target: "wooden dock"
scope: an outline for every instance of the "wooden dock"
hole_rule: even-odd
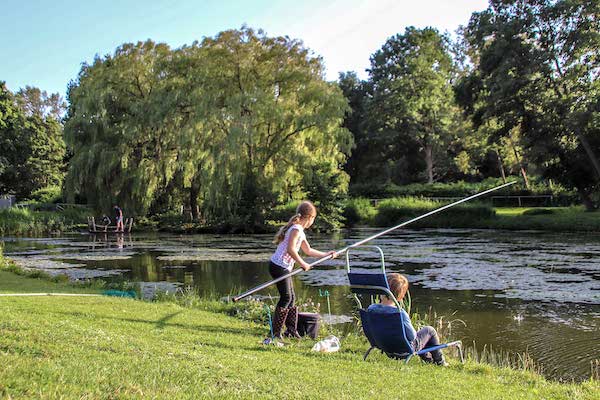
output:
[[[116,225],[112,226],[113,225],[108,225],[96,224],[95,217],[87,217],[88,223],[88,229],[89,233],[98,234],[115,234],[130,233],[132,229],[133,223],[133,218],[125,218],[123,225],[123,231],[116,231]]]

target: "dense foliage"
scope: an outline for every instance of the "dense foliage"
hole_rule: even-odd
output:
[[[318,172],[319,176],[332,184],[326,190],[345,194],[348,179],[340,171],[352,142],[349,132],[340,126],[347,105],[337,85],[324,81],[322,61],[312,56],[301,42],[283,37],[272,38],[247,28],[222,33],[176,50],[151,42],[123,45],[111,56],[96,59],[92,65],[84,65],[76,82],[69,90],[70,105],[65,128],[66,138],[73,151],[67,182],[68,192],[80,196],[99,208],[109,208],[115,201],[134,213],[163,210],[183,201],[195,214],[198,204],[207,220],[252,225],[262,222],[266,211],[276,204],[308,195],[320,196],[321,190],[315,191],[309,173]]]
[[[352,109],[346,116],[344,124],[355,136],[356,148],[346,167],[356,194],[367,195],[366,186],[374,189],[419,182],[480,181],[484,178],[519,174],[527,191],[534,192],[532,176],[542,177],[550,191],[557,183],[570,190],[575,190],[588,209],[595,209],[600,198],[600,133],[598,126],[600,107],[600,57],[600,2],[588,0],[491,0],[488,9],[473,14],[467,26],[459,28],[459,37],[454,41],[430,28],[421,29],[407,28],[405,32],[392,37],[372,56],[368,79],[361,82],[353,72],[341,74],[339,83]]]
[[[473,15],[466,31],[470,54],[475,62],[475,68],[461,83],[457,89],[476,124],[492,126],[495,137],[507,138],[518,131],[528,158],[538,166],[543,175],[578,190],[585,205],[593,209],[593,195],[600,186],[600,132],[597,125],[600,115],[600,59],[597,52],[600,47],[600,2],[588,0],[530,0],[518,2],[491,0],[488,10]]]
[[[54,113],[47,113],[31,108],[24,107],[26,96],[20,92],[16,96],[7,89],[4,82],[0,82],[0,194],[9,193],[15,194],[19,197],[27,197],[34,191],[52,185],[61,185],[64,174],[65,145],[62,136],[62,128]]]
[[[461,121],[454,117],[459,115],[454,100],[452,81],[456,69],[451,56],[448,38],[440,34],[434,28],[418,29],[409,26],[403,34],[399,34],[388,39],[381,49],[372,55],[369,81],[359,81],[355,73],[345,73],[340,75],[339,83],[354,112],[346,116],[345,126],[355,134],[357,147],[347,166],[354,182],[367,181],[384,183],[391,182],[398,184],[421,180],[431,183],[435,180],[447,177],[449,170],[458,171],[452,157],[458,155],[446,150],[453,144],[453,152],[460,148],[458,136],[462,131]]]
[[[191,215],[194,224],[253,230],[268,220],[279,220],[279,213],[304,197],[313,200],[319,209],[318,230],[339,227],[345,210],[348,223],[369,212],[363,200],[348,204],[346,194],[373,199],[398,196],[461,197],[519,176],[521,183],[511,188],[511,194],[553,196],[554,205],[571,205],[575,193],[588,210],[596,209],[600,201],[600,57],[600,3],[592,0],[490,0],[488,9],[474,14],[455,36],[440,33],[435,29],[410,27],[386,40],[372,55],[368,78],[362,81],[355,72],[341,73],[337,82],[325,81],[323,61],[296,39],[269,36],[249,28],[229,30],[176,49],[151,41],[122,44],[114,52],[84,65],[68,90],[68,110],[60,97],[28,86],[12,94],[3,83],[0,89],[0,194],[7,192],[38,201],[84,202],[105,213],[117,203],[130,215]]]
[[[414,183],[400,186],[393,184],[382,185],[365,183],[352,185],[349,194],[353,197],[359,197],[361,196],[373,199],[377,199],[400,196],[443,197],[465,197],[502,184],[503,182],[501,178],[487,178],[479,182],[469,182],[461,181],[445,183],[435,183],[431,184],[421,183]],[[547,196],[576,198],[576,192],[568,190],[563,185],[555,184],[550,186],[543,180],[539,178],[530,180],[528,189],[522,182],[501,190],[494,194],[498,196],[506,195],[533,196]],[[509,181],[518,181],[518,176],[506,176]]]

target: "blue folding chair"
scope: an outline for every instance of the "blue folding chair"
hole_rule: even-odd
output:
[[[449,347],[458,347],[461,362],[464,362],[461,341],[456,341],[427,348],[417,351],[407,338],[402,313],[400,313],[401,306],[390,290],[386,276],[384,256],[383,251],[377,246],[360,246],[364,248],[369,248],[378,251],[381,259],[381,266],[374,272],[353,272],[350,265],[350,249],[346,253],[346,266],[351,289],[358,304],[363,331],[369,342],[370,346],[363,358],[365,361],[372,349],[379,349],[389,357],[396,359],[405,359],[407,364],[413,356]],[[375,295],[385,295],[396,303],[399,312],[389,313],[367,312],[362,306],[359,295],[371,295],[371,304]]]

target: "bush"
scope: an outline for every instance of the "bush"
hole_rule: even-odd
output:
[[[316,232],[330,232],[335,231],[343,226],[343,215],[344,203],[347,198],[347,192],[349,177],[346,173],[338,169],[337,164],[325,163],[320,163],[309,168],[303,176],[302,183],[306,193],[306,198],[312,201],[317,208],[319,215],[311,229]]]
[[[352,226],[361,223],[366,224],[370,223],[373,218],[377,213],[376,208],[372,205],[370,200],[365,198],[353,198],[355,199],[350,199],[346,202],[343,215],[346,221],[346,226]]]
[[[159,227],[173,226],[177,226],[182,224],[185,222],[189,222],[189,218],[187,218],[179,212],[175,211],[168,211],[161,214],[154,215],[151,219],[157,222]]]
[[[39,189],[31,193],[30,198],[32,201],[40,203],[59,203],[62,199],[61,188],[58,186],[50,186],[43,188]]]
[[[85,222],[85,217],[90,211],[84,208],[70,209],[60,212],[31,211],[30,209],[14,208],[4,210],[0,210],[0,235],[7,235],[11,234],[16,235],[31,234],[35,235],[52,232],[61,232],[71,228],[77,224]]]
[[[536,215],[546,215],[555,214],[555,211],[551,209],[540,208],[538,209],[533,209],[525,210],[523,213],[523,215],[531,215],[529,216]]]
[[[285,204],[276,206],[269,211],[266,217],[267,220],[271,220],[278,223],[285,223],[296,213],[296,209],[300,203],[300,201],[293,201]]]
[[[380,202],[377,208],[377,213],[375,217],[375,224],[379,226],[387,226],[401,222],[424,214],[432,210],[449,203],[412,197],[401,197],[397,198],[387,199]],[[435,226],[449,222],[479,220],[492,218],[496,215],[492,207],[479,203],[457,205],[444,211],[437,216],[435,222],[427,221],[423,223],[428,226],[433,224]]]

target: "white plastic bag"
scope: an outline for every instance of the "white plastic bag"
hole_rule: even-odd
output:
[[[335,336],[331,335],[318,342],[312,347],[312,351],[330,353],[339,351],[340,347],[340,340]]]

